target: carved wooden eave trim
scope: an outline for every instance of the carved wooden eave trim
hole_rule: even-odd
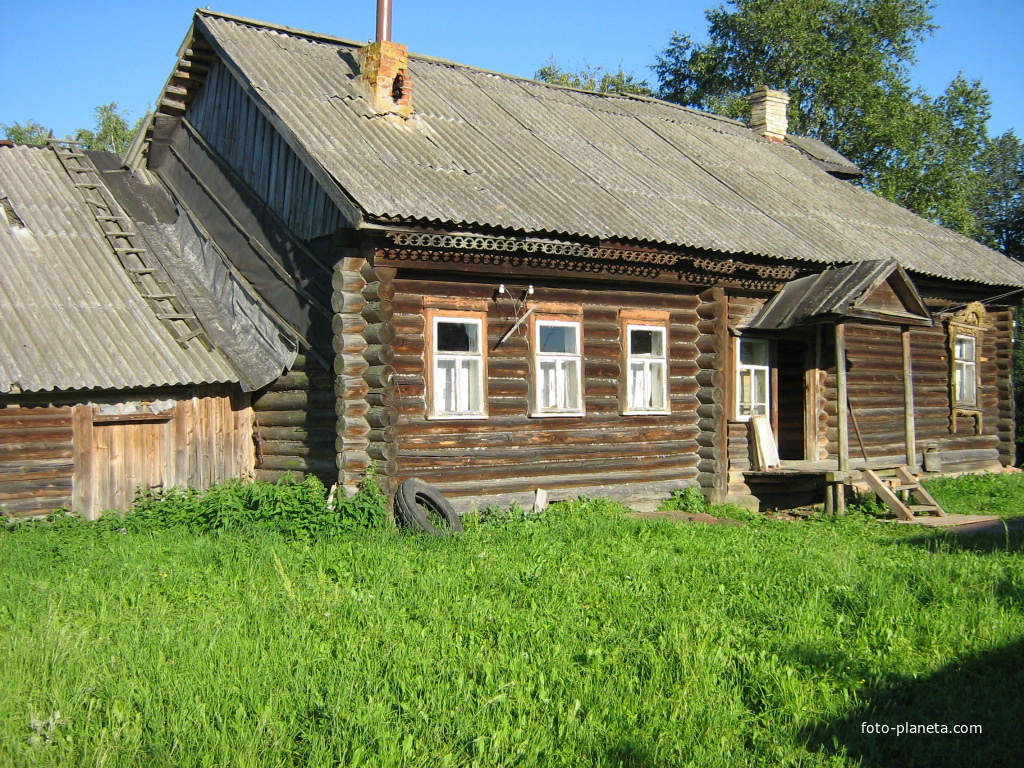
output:
[[[596,276],[612,276],[709,286],[726,286],[773,293],[800,273],[799,268],[786,264],[768,264],[731,258],[715,258],[706,254],[609,244],[590,244],[546,239],[465,233],[408,232],[391,230],[384,233],[384,239],[391,245],[382,245],[377,252],[378,258],[393,264],[421,268],[461,269],[465,271],[503,269],[522,273],[525,269],[537,274],[590,274]]]

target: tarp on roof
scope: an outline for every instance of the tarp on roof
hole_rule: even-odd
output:
[[[227,62],[235,77],[281,129],[291,146],[307,156],[357,204],[367,219],[650,243],[827,264],[894,258],[906,269],[925,275],[995,285],[1024,285],[1024,267],[967,238],[937,226],[873,194],[832,176],[793,147],[764,140],[736,122],[652,99],[581,92],[414,55],[409,59],[415,117],[407,123],[375,117],[358,80],[355,43],[199,10],[195,25]]]

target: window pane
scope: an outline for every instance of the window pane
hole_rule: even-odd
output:
[[[635,329],[630,329],[630,355],[644,355],[663,356],[663,331],[655,329]]]
[[[766,366],[769,364],[768,355],[768,344],[765,340],[749,339],[740,339],[740,363],[744,365],[761,365]]]
[[[576,325],[552,325],[540,323],[538,328],[539,338],[539,348],[540,353],[564,354],[576,354],[577,350],[576,337]]]
[[[649,407],[653,409],[661,410],[666,408],[665,396],[666,392],[665,381],[665,364],[660,361],[650,363],[650,379],[651,385]]]
[[[479,327],[476,323],[447,321],[437,321],[437,352],[457,352],[478,353],[480,349]]]
[[[476,358],[468,358],[460,361],[460,386],[459,409],[462,412],[476,413],[481,411],[481,399],[480,384],[482,379],[481,375],[480,360]]]
[[[559,405],[566,410],[577,410],[580,408],[579,371],[579,361],[575,359],[562,361],[563,374],[565,396],[563,402]]]
[[[548,409],[556,407],[558,386],[557,381],[557,366],[555,361],[542,361],[539,365],[539,386],[540,404],[541,408]]]
[[[437,360],[435,370],[435,382],[437,399],[435,403],[436,410],[440,412],[454,412],[456,401],[456,368],[454,359]]]
[[[972,337],[958,336],[955,341],[955,357],[960,360],[975,361],[975,350],[974,352],[975,341]]]

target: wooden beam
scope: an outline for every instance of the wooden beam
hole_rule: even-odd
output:
[[[842,322],[836,322],[835,327],[835,349],[837,392],[838,461],[840,472],[848,472],[850,459],[849,452],[848,409],[848,396],[846,362],[845,327]]]
[[[914,398],[910,328],[906,325],[901,327],[902,351],[902,368],[905,418],[904,416],[906,461],[908,466],[917,472],[916,453],[916,438],[914,414]]]

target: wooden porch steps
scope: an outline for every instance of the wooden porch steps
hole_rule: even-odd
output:
[[[948,517],[942,508],[906,466],[895,467],[895,479],[890,481],[882,477],[877,471],[866,469],[862,470],[862,477],[876,495],[888,508],[892,510],[900,521],[916,521],[919,515],[925,516]]]

